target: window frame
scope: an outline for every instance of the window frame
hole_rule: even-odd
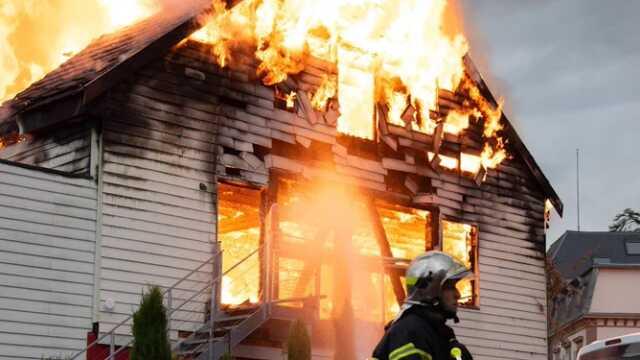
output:
[[[476,221],[469,221],[456,217],[446,215],[442,215],[438,222],[439,239],[440,241],[437,250],[443,251],[444,233],[444,229],[443,222],[445,221],[472,226],[475,230],[475,244],[472,245],[474,252],[472,261],[474,277],[472,282],[473,288],[472,302],[470,304],[466,303],[459,303],[459,306],[465,309],[480,310],[480,282],[479,259],[480,227]]]
[[[265,215],[268,210],[268,201],[267,192],[270,190],[268,185],[261,185],[242,180],[236,178],[219,176],[215,182],[215,232],[215,250],[222,252],[222,243],[219,237],[220,233],[220,222],[218,218],[220,211],[220,185],[230,186],[259,192],[260,198],[258,206],[259,220],[259,232],[258,247],[264,246],[266,230],[265,227],[266,223],[266,219]],[[258,302],[253,306],[258,306],[265,302],[265,287],[264,278],[265,260],[263,254],[258,254],[259,269],[258,272],[259,281],[258,292]],[[214,261],[214,277],[223,275],[223,261]],[[222,303],[222,287],[218,285],[215,295],[217,299],[216,303],[220,306],[226,305]]]
[[[397,206],[430,212],[431,239],[432,243],[431,249],[427,249],[427,231],[425,227],[424,238],[424,251],[435,250],[442,251],[444,238],[443,229],[443,221],[447,221],[469,225],[474,227],[476,233],[472,263],[475,277],[473,281],[473,299],[471,303],[461,303],[460,306],[465,309],[480,310],[480,282],[479,257],[480,227],[477,222],[442,214],[439,205],[415,204],[406,197],[377,190],[364,189],[357,186],[353,186],[362,193],[363,200],[370,201],[376,208],[384,207],[384,203],[393,206]],[[269,182],[261,186],[247,182],[230,181],[219,177],[218,182],[254,189],[262,191],[261,211],[264,211],[264,218],[273,204],[278,204],[278,195],[280,191],[280,182],[284,180],[297,182],[302,184],[309,183],[309,180],[299,175],[282,170],[272,169],[269,173]],[[273,298],[277,298],[278,291],[277,286],[279,279],[277,259],[273,258],[271,266],[274,288]],[[277,227],[281,220],[277,210],[271,217],[272,226]],[[281,241],[279,231],[275,230],[273,241],[275,245]],[[274,231],[274,229],[266,229],[262,227],[261,232],[261,245],[264,240],[265,231]],[[263,224],[266,219],[262,218]]]

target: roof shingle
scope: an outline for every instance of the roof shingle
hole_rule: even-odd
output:
[[[56,69],[50,72],[42,79],[32,84],[13,98],[3,103],[0,109],[0,123],[6,121],[12,116],[26,109],[38,106],[80,91],[88,84],[116,67],[167,33],[181,24],[206,10],[211,3],[209,0],[191,0],[182,5],[173,5],[169,8],[161,10],[154,15],[133,25],[128,26],[110,34],[103,35],[92,42],[84,49],[72,57]]]

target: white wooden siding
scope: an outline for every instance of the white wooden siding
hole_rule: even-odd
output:
[[[167,288],[211,257],[215,238],[215,168],[214,143],[216,131],[216,120],[213,114],[202,111],[185,111],[185,104],[157,104],[136,86],[122,86],[104,103],[110,114],[104,118],[104,144],[103,161],[101,257],[99,320],[101,331],[108,331],[112,325],[132,313],[139,304],[141,291],[151,284]],[[180,288],[198,290],[206,285],[211,275],[211,268],[207,267]],[[204,303],[189,304],[189,310],[178,314],[177,318],[188,318],[203,323]],[[190,102],[191,107],[207,109],[208,104],[189,99],[176,97],[175,102]],[[104,301],[109,298],[116,300],[114,311],[104,311]],[[187,297],[183,290],[174,294],[174,299]],[[125,325],[117,333],[125,334],[129,327]]]
[[[76,174],[89,173],[90,160],[91,142],[90,130],[83,123],[74,125],[64,124],[61,128],[48,131],[44,134],[38,135],[23,142],[6,147],[0,151],[0,158],[8,160]]]
[[[92,179],[74,178],[0,162],[0,360],[17,359],[40,359],[44,356],[57,356],[69,354],[82,348],[86,343],[87,332],[91,330],[92,317],[93,267],[95,245],[96,185]]]

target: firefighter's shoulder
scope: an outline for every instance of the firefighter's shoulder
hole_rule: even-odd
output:
[[[411,312],[408,312],[390,326],[387,337],[388,360],[395,360],[432,359],[432,349],[431,342],[436,334],[429,323],[418,315]]]

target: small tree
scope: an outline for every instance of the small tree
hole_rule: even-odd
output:
[[[311,360],[311,344],[309,335],[306,326],[302,320],[295,320],[291,326],[287,341],[287,355],[288,360]]]
[[[171,353],[170,344],[167,335],[167,326],[168,322],[167,317],[166,310],[163,304],[163,298],[162,293],[159,287],[154,286],[149,289],[148,293],[144,294],[139,309],[135,313],[133,317],[133,330],[134,342],[130,356],[130,360],[171,360]]]
[[[640,213],[628,208],[615,216],[613,220],[613,223],[609,226],[609,230],[613,232],[618,232],[629,231],[640,232]]]

